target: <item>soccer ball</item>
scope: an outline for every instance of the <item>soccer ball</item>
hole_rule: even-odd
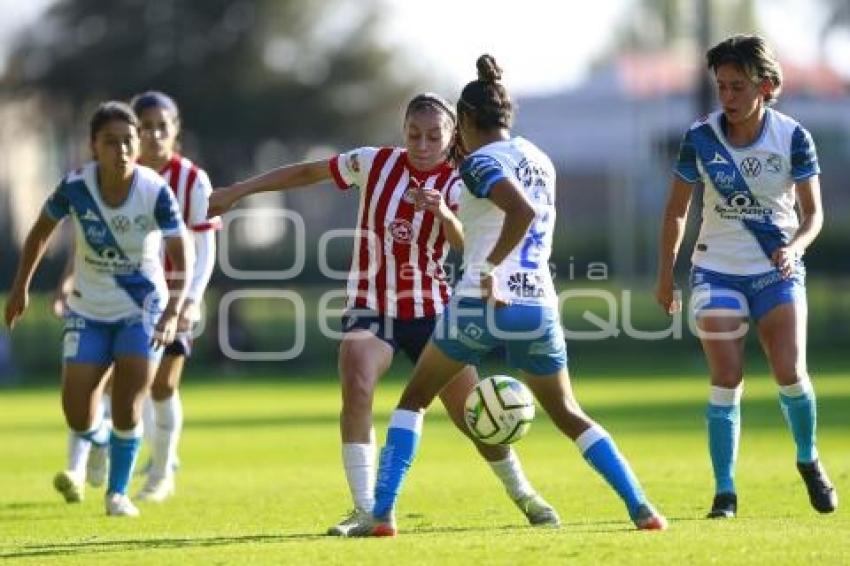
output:
[[[467,426],[474,437],[486,444],[510,444],[522,438],[528,431],[535,414],[534,399],[529,389],[521,382],[509,376],[497,375],[481,380],[466,398],[464,415]]]

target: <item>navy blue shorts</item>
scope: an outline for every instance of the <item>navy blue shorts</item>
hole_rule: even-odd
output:
[[[383,315],[371,310],[360,309],[346,311],[342,317],[342,328],[344,333],[356,330],[366,330],[391,346],[394,354],[401,350],[408,356],[412,363],[416,363],[429,340],[435,328],[436,318],[422,318],[406,320],[397,319]]]

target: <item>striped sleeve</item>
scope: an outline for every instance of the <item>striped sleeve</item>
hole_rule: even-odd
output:
[[[809,132],[802,127],[798,125],[792,134],[790,158],[791,164],[791,175],[795,181],[800,181],[820,174],[820,169],[818,161],[814,142]]]
[[[681,142],[677,160],[674,169],[674,173],[688,183],[693,184],[697,183],[700,177],[697,165],[697,156],[696,149],[693,142],[692,135],[693,130],[689,130],[684,136]]]
[[[373,147],[362,147],[335,156],[330,159],[328,164],[333,179],[338,188],[342,190],[347,190],[351,188],[361,188],[365,187],[369,171],[378,149]]]
[[[478,198],[488,198],[494,184],[508,177],[501,163],[493,157],[486,155],[477,155],[473,154],[466,159],[460,166],[459,172],[464,183],[470,192]]]

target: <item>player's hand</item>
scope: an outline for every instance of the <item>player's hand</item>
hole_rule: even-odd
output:
[[[177,332],[187,332],[191,330],[192,326],[200,320],[200,306],[191,299],[186,299],[182,308],[178,319],[177,328]]]
[[[213,190],[209,197],[208,204],[207,218],[213,218],[221,215],[230,210],[235,204],[239,200],[240,196],[234,187],[226,187]]]
[[[774,251],[771,257],[771,262],[778,271],[779,271],[783,278],[788,279],[793,275],[795,263],[798,257],[796,249],[791,246],[784,246]]]
[[[4,319],[7,327],[12,331],[17,321],[22,315],[28,306],[29,302],[28,290],[24,289],[13,288],[8,295],[5,307]]]
[[[171,308],[167,308],[162,314],[154,329],[153,336],[151,340],[151,346],[157,349],[168,345],[174,342],[178,327],[178,321],[179,317],[177,312]]]
[[[68,308],[68,303],[67,301],[71,291],[63,282],[57,288],[53,298],[52,307],[53,314],[58,318],[63,318]]]
[[[431,212],[441,219],[445,217],[449,211],[448,207],[445,202],[441,193],[433,188],[424,188],[416,191],[415,209],[419,210],[423,210]]]
[[[498,285],[494,274],[482,276],[480,285],[482,293],[482,298],[486,301],[492,303],[497,308],[504,307],[510,305],[510,301],[505,299],[498,294]]]
[[[655,289],[655,296],[658,303],[664,310],[669,315],[679,312],[682,308],[681,291],[676,288],[672,273],[671,275],[659,276]]]

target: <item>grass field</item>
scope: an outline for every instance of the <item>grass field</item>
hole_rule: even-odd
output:
[[[101,490],[89,490],[85,503],[67,506],[51,488],[51,476],[64,465],[65,433],[55,390],[0,390],[0,559],[35,564],[171,564],[295,563],[300,564],[704,564],[850,564],[850,517],[844,508],[828,517],[812,511],[794,466],[793,445],[779,411],[775,388],[765,375],[749,379],[743,407],[744,428],[738,469],[740,518],[723,522],[702,520],[713,490],[702,419],[706,389],[702,376],[655,379],[577,379],[576,390],[586,409],[612,432],[658,507],[671,519],[671,529],[663,533],[634,532],[619,501],[541,414],[528,437],[517,445],[527,472],[540,491],[558,508],[565,524],[560,530],[528,529],[488,469],[435,406],[426,422],[422,448],[401,498],[399,510],[400,535],[397,539],[339,540],[321,535],[350,505],[340,464],[337,427],[338,391],[332,379],[188,383],[183,391],[186,419],[177,496],[163,505],[145,504],[138,520],[104,517]],[[818,375],[821,452],[840,493],[850,495],[850,374]],[[376,400],[380,441],[401,382],[388,381]]]

